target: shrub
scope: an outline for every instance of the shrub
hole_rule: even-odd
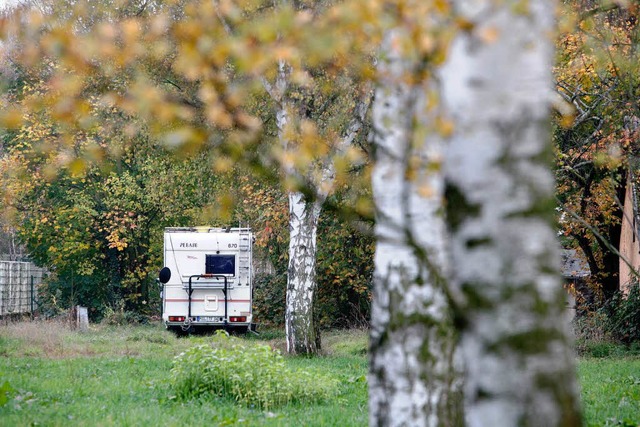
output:
[[[607,329],[615,339],[626,344],[640,341],[640,287],[637,282],[631,285],[627,294],[619,292],[608,302],[604,309],[609,318],[606,324]]]
[[[572,320],[572,324],[577,342],[586,341],[594,342],[611,341],[612,337],[608,331],[607,325],[608,319],[606,313],[602,310],[598,310],[594,311],[589,311],[577,316]]]
[[[104,283],[106,279],[103,272],[96,271],[91,276],[73,275],[69,276],[56,273],[48,275],[38,287],[38,308],[40,313],[48,318],[54,318],[67,313],[72,308],[76,305],[88,307],[90,320],[95,322],[100,320],[104,314],[105,307],[109,306],[109,301],[115,300],[113,286]]]
[[[373,274],[375,242],[372,234],[357,230],[352,223],[345,221],[333,212],[327,211],[322,214],[318,227],[318,237],[316,272],[318,286],[314,310],[316,318],[322,328],[340,328],[369,327],[371,293]],[[360,226],[367,227],[371,225],[363,222]]]
[[[148,318],[142,314],[138,312],[127,310],[125,310],[124,301],[121,301],[117,307],[106,307],[101,323],[116,326],[122,326],[130,324],[144,324],[148,323]]]
[[[596,358],[621,357],[627,354],[627,350],[623,345],[612,342],[607,342],[603,341],[599,342],[587,341],[581,346],[580,355],[585,356]]]
[[[313,402],[329,398],[337,392],[337,383],[334,379],[315,373],[287,368],[280,353],[265,345],[251,343],[231,337],[220,331],[214,338],[213,345],[197,345],[178,355],[174,360],[170,378],[171,385],[180,399],[187,399],[203,396],[227,397],[247,406],[255,406],[262,409],[269,409],[293,402]]]
[[[254,277],[254,302],[253,313],[255,322],[270,327],[280,327],[284,325],[285,310],[286,304],[286,285],[287,278],[286,274],[276,274],[272,275],[266,274],[261,274]]]

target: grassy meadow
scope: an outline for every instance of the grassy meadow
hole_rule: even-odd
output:
[[[195,345],[211,342],[212,336],[197,335],[177,339],[158,324],[122,327],[93,325],[87,333],[72,331],[59,322],[23,322],[0,325],[0,426],[58,425],[125,426],[155,425],[276,426],[362,426],[367,424],[366,356],[367,336],[366,331],[334,331],[323,334],[324,355],[315,358],[285,357],[287,367],[318,372],[336,380],[338,387],[334,397],[312,404],[295,403],[267,410],[240,405],[227,398],[206,396],[186,401],[177,398],[169,382],[170,370],[175,356]],[[640,426],[640,358],[580,359],[579,368],[587,426]],[[258,336],[248,335],[242,340],[255,341],[280,349],[284,346],[283,332],[267,331]]]
[[[196,335],[178,339],[158,324],[130,327],[92,326],[89,332],[82,333],[69,330],[59,323],[35,322],[0,326],[0,426],[51,425],[131,426],[150,425],[225,425],[269,426],[328,425],[351,426],[366,424],[366,358],[363,353],[366,343],[366,334],[360,331],[326,335],[326,356],[316,358],[286,358],[286,363],[295,368],[312,368],[337,379],[340,385],[337,395],[328,401],[306,406],[294,404],[268,411],[242,406],[223,398],[202,398],[186,402],[178,400],[167,382],[173,359],[179,353],[194,345],[210,341],[213,337]],[[247,340],[260,340],[277,348],[284,345],[283,333],[266,333],[259,337],[247,336]]]

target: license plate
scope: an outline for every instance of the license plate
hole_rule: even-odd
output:
[[[221,321],[221,319],[217,317],[209,316],[199,316],[195,318],[197,322],[217,322]]]

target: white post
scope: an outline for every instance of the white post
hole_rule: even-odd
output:
[[[88,315],[88,311],[86,307],[82,307],[78,305],[76,308],[76,326],[78,330],[82,332],[87,331],[89,326]]]

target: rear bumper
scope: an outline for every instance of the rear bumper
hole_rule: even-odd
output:
[[[236,327],[239,328],[252,326],[250,321],[244,322],[233,322],[221,320],[200,320],[197,316],[190,318],[193,320],[189,321],[176,322],[170,321],[164,321],[165,327],[187,327],[191,326],[194,327],[227,327],[232,328]]]

